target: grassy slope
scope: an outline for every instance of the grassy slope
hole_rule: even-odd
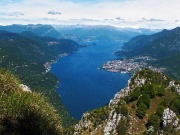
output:
[[[0,97],[1,95],[0,102],[0,134],[15,135],[21,135],[25,134],[30,135],[32,134],[37,135],[41,134],[58,135],[62,134],[63,130],[60,117],[59,116],[52,106],[48,103],[46,98],[40,94],[35,92],[24,92],[20,87],[20,81],[11,74],[10,74],[4,70],[0,69]]]

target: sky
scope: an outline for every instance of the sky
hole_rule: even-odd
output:
[[[0,25],[23,24],[40,24],[63,25],[75,25],[79,24],[86,25],[111,25],[117,27],[147,28],[172,28],[180,26],[180,0],[0,0],[0,6],[1,4],[0,13]]]

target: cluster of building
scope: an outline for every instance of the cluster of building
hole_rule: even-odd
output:
[[[101,69],[108,70],[106,71],[113,72],[129,73],[133,73],[143,68],[147,67],[154,71],[162,72],[165,69],[163,68],[157,68],[150,66],[148,66],[147,61],[153,60],[155,60],[147,56],[140,56],[132,59],[127,59],[117,60],[109,61],[102,66]]]

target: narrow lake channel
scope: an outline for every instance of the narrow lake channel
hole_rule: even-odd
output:
[[[57,61],[57,63],[52,64],[51,71],[54,75],[58,77],[60,81],[57,90],[61,97],[62,102],[65,107],[68,111],[71,116],[75,118],[80,119],[83,113],[103,106],[108,104],[110,100],[114,97],[115,93],[119,91],[127,85],[127,82],[130,76],[126,74],[108,72],[103,70],[98,70],[106,61],[113,60],[117,58],[113,53],[121,48],[122,43],[118,42],[104,42],[98,41],[100,42],[96,42],[97,46],[90,46],[81,48],[75,53],[68,56],[62,58]]]

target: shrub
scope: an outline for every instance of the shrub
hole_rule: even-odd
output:
[[[180,114],[180,96],[176,96],[175,99],[174,97],[170,104],[170,108],[177,113]]]
[[[122,118],[119,122],[117,127],[116,128],[118,135],[127,135],[127,131],[128,127],[127,124],[127,120]]]
[[[157,96],[164,96],[165,94],[165,88],[162,84],[162,86],[159,86],[157,89]]]
[[[169,106],[169,102],[167,98],[166,98],[162,100],[160,104],[161,105],[164,107],[165,107]]]
[[[47,135],[45,134],[52,135],[58,135],[62,134],[63,130],[61,126],[61,120],[57,113],[52,106],[48,103],[47,99],[40,94],[39,93],[29,92],[25,92],[18,86],[20,85],[18,79],[17,79],[12,75],[3,70],[0,69],[0,102],[0,134],[5,135],[25,135],[23,134],[30,135],[37,135],[42,134]]]
[[[140,88],[135,88],[130,94],[130,101],[134,101],[138,99],[140,95]]]
[[[25,134],[29,135],[33,134],[35,135],[42,134],[57,135],[62,133],[62,129],[60,119],[56,112],[44,99],[40,94],[34,93],[24,92],[20,93],[14,92],[10,94],[3,96],[0,100],[1,107],[0,110],[1,114],[0,115],[0,126],[2,127],[0,135],[1,134],[7,133],[12,134],[17,134],[21,135]]]
[[[138,107],[136,111],[136,115],[141,119],[145,116],[147,108],[147,106],[143,103],[141,103]]]
[[[161,120],[159,116],[155,114],[153,114],[149,117],[148,122],[148,126],[152,126],[156,129],[154,130],[157,130],[160,124]]]
[[[120,109],[120,113],[124,115],[125,116],[129,115],[128,114],[128,110],[126,106],[122,106]]]
[[[157,114],[160,118],[162,116],[164,111],[164,107],[161,105],[159,105],[156,111],[156,116]]]
[[[148,109],[150,105],[150,100],[151,102],[149,95],[145,94],[141,96],[140,96],[138,100],[137,105],[138,106],[143,103],[144,104],[147,106]]]
[[[154,84],[146,84],[148,85],[144,85],[141,89],[141,93],[143,94],[147,94],[148,95],[152,98],[156,95],[156,90],[157,92],[156,87],[158,87]]]

